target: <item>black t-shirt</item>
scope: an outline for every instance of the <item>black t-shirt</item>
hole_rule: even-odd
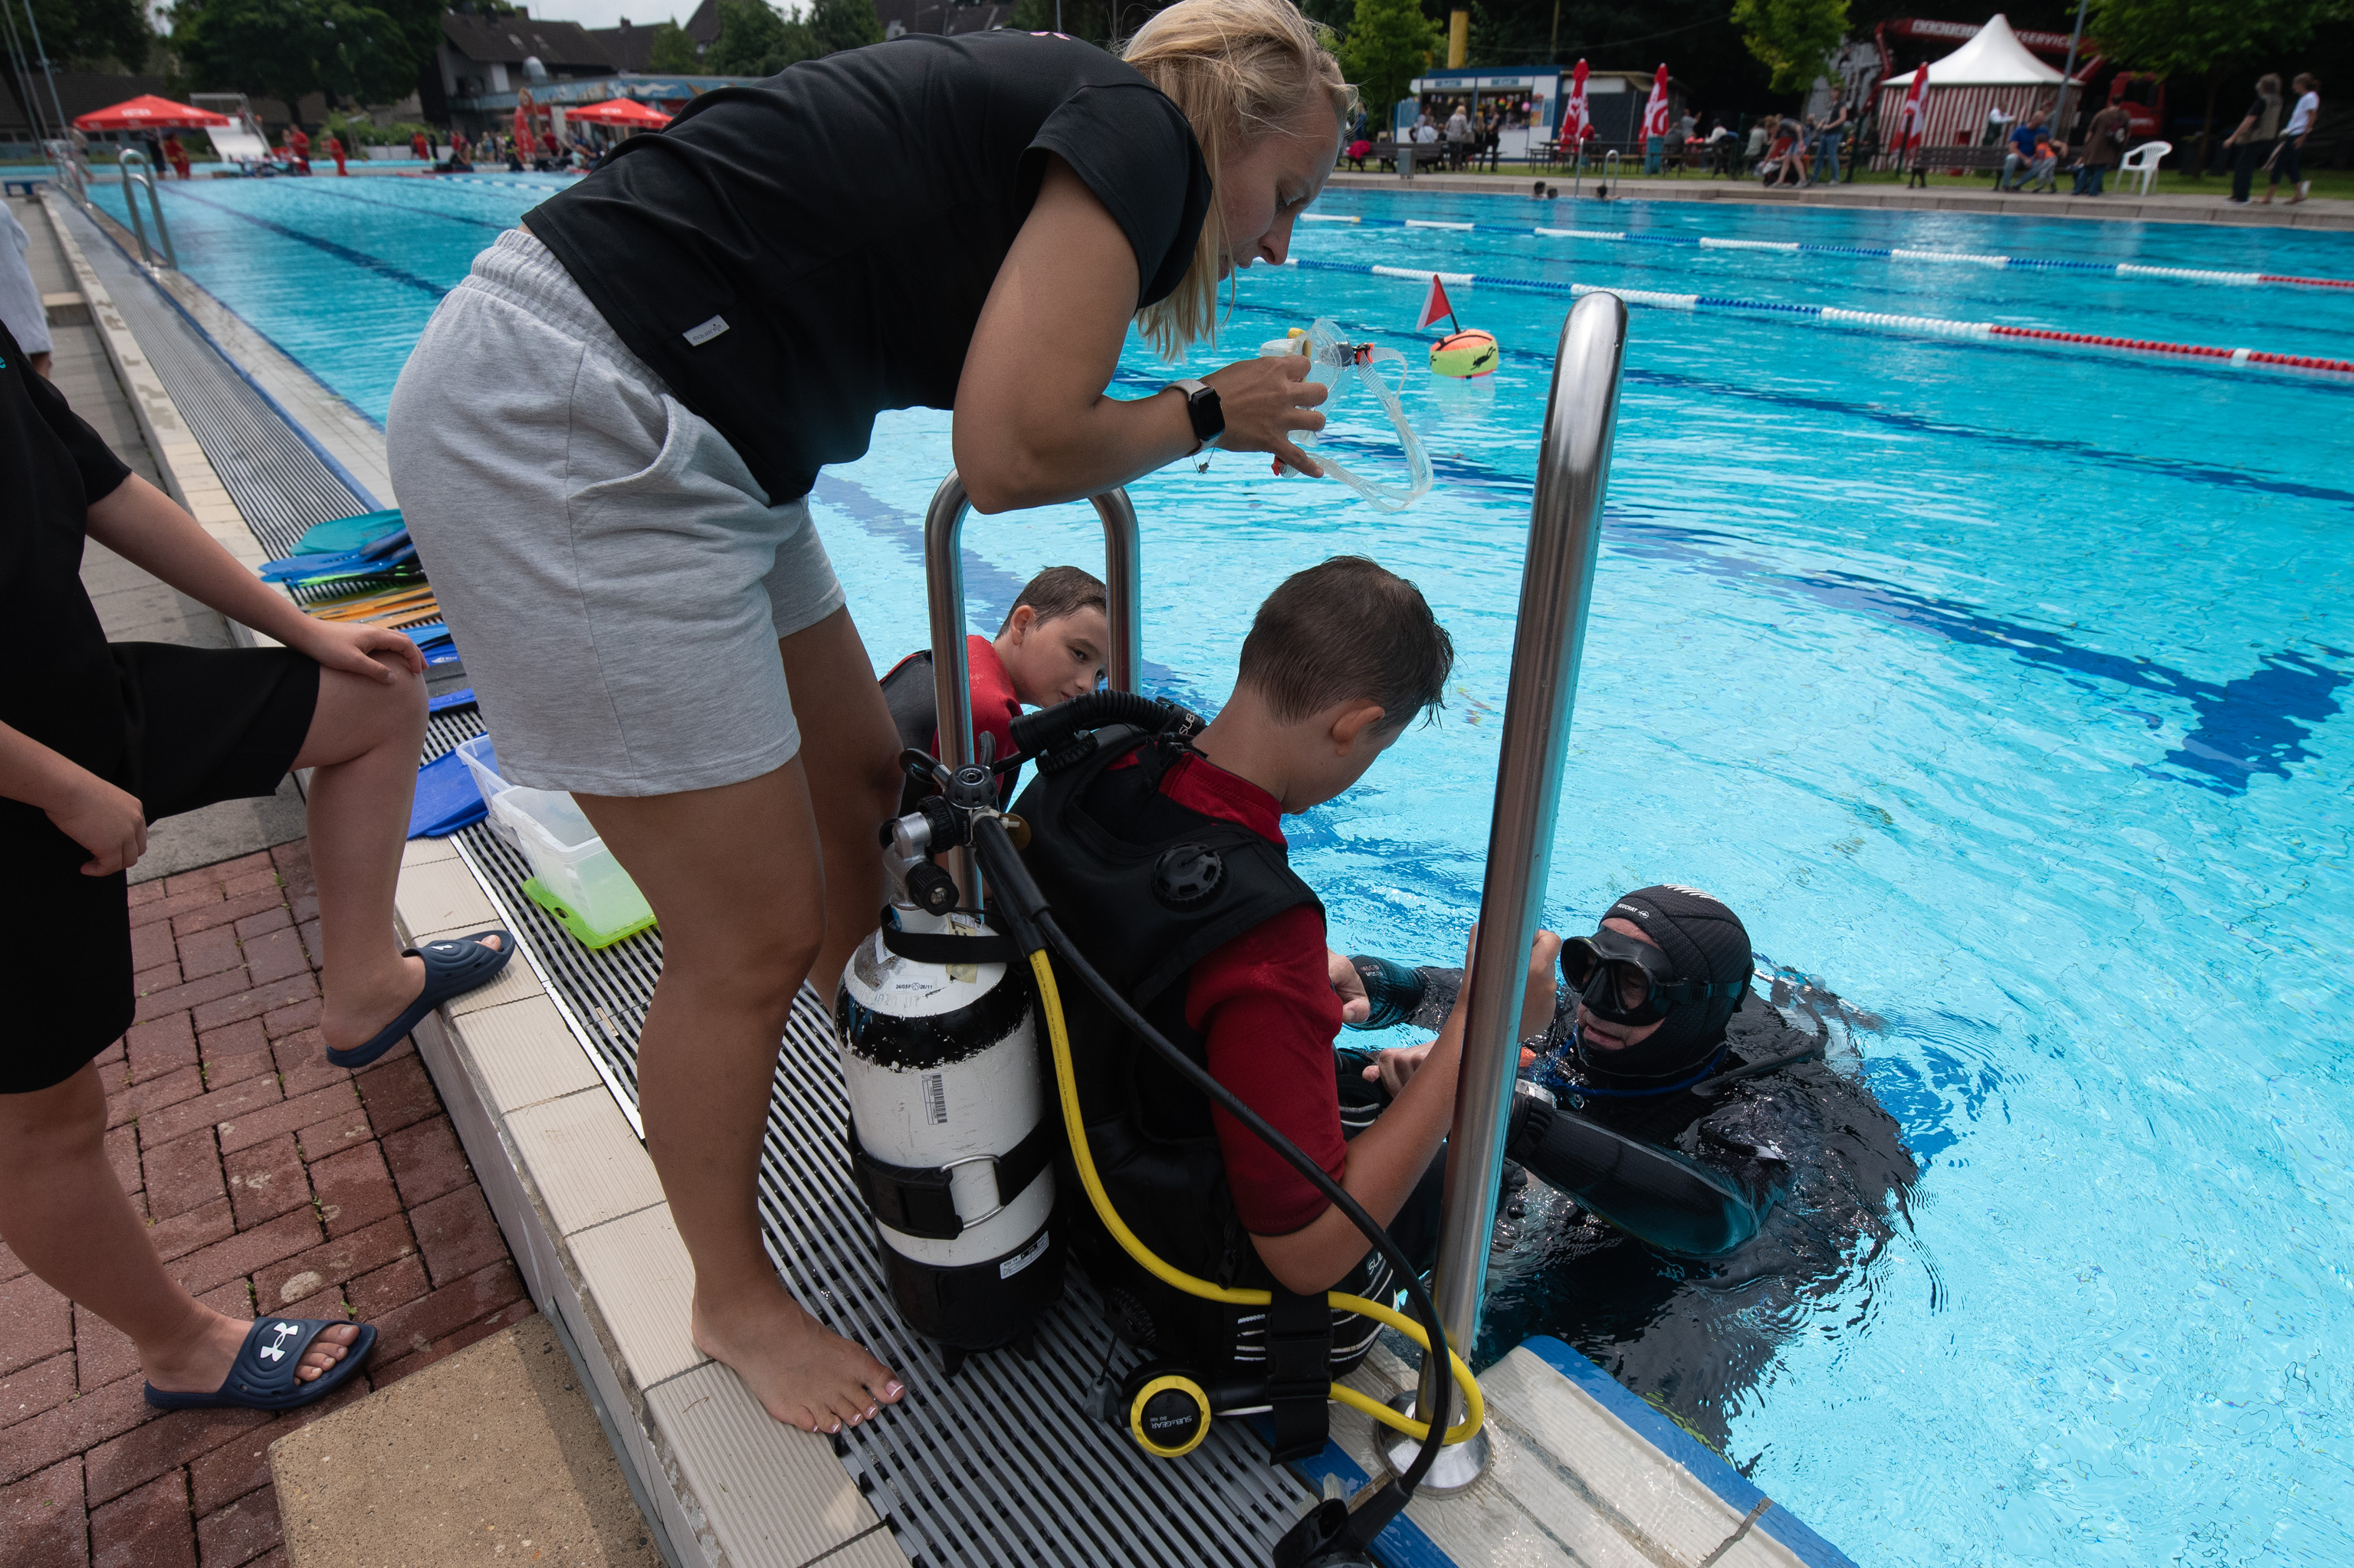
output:
[[[125,726],[122,689],[102,627],[80,577],[88,506],[114,492],[131,472],[48,381],[34,371],[14,336],[0,328],[0,721],[106,779],[120,774]]]
[[[1134,70],[1093,46],[1054,36],[999,31],[952,37],[915,36],[797,65],[763,82],[699,97],[666,131],[628,140],[595,174],[529,213],[525,219],[621,338],[687,406],[721,430],[777,503],[808,493],[821,466],[863,456],[879,410],[915,406],[950,408],[980,310],[1041,185],[1046,152],[1064,158],[1119,223],[1137,253],[1143,306],[1169,296],[1189,266],[1211,195],[1210,179],[1183,112]]]

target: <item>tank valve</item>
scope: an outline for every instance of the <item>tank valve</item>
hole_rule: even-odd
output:
[[[959,897],[958,886],[950,874],[932,862],[923,861],[909,866],[905,878],[907,894],[917,907],[933,916],[945,915],[956,907]]]

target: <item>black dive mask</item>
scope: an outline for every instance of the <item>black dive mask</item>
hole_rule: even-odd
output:
[[[1677,978],[1672,962],[1659,948],[1617,932],[1605,929],[1565,942],[1559,956],[1564,977],[1593,1015],[1614,1023],[1638,1026],[1661,1022],[1681,1008],[1708,1007],[1722,998],[1734,997],[1747,989],[1748,977],[1719,983]]]

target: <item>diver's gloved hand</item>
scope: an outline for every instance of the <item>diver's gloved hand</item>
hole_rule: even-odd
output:
[[[1357,1030],[1376,1030],[1391,1028],[1412,1021],[1425,1001],[1426,981],[1422,972],[1380,957],[1354,954],[1348,960],[1370,1009],[1363,1019],[1346,1022],[1345,1027]],[[1344,1008],[1348,999],[1344,990]]]
[[[1695,1258],[1721,1257],[1754,1236],[1772,1199],[1757,1203],[1724,1177],[1676,1152],[1626,1137],[1572,1111],[1562,1110],[1524,1083],[1517,1088],[1507,1128],[1506,1156],[1548,1184],[1575,1197],[1600,1216],[1661,1252]]]

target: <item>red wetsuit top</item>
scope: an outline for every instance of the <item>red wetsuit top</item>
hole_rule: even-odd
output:
[[[421,161],[430,161],[430,152],[425,136],[421,133],[412,134],[412,150],[415,156]]]
[[[1336,1095],[1333,1045],[1342,1023],[1341,1005],[1330,982],[1323,917],[1317,907],[1303,904],[1278,915],[1219,947],[1193,965],[1187,979],[1185,1022],[1205,1041],[1208,1071],[1339,1181],[1345,1169],[1346,1152]],[[1214,1106],[1213,1115],[1236,1212],[1247,1231],[1263,1235],[1285,1235],[1313,1223],[1330,1201],[1225,1110]],[[1278,802],[1263,789],[1200,758],[1188,756],[1166,769],[1160,793],[1187,809],[1249,829],[1282,847]]]
[[[1010,726],[1023,709],[1010,675],[991,640],[976,634],[968,637],[969,686],[976,747],[984,733],[994,737],[993,759],[1010,757],[1014,750]],[[929,653],[927,650],[900,660],[881,680],[903,746],[922,747],[937,758],[939,754]],[[1001,776],[1001,805],[1011,803],[1016,775],[1010,772]]]

